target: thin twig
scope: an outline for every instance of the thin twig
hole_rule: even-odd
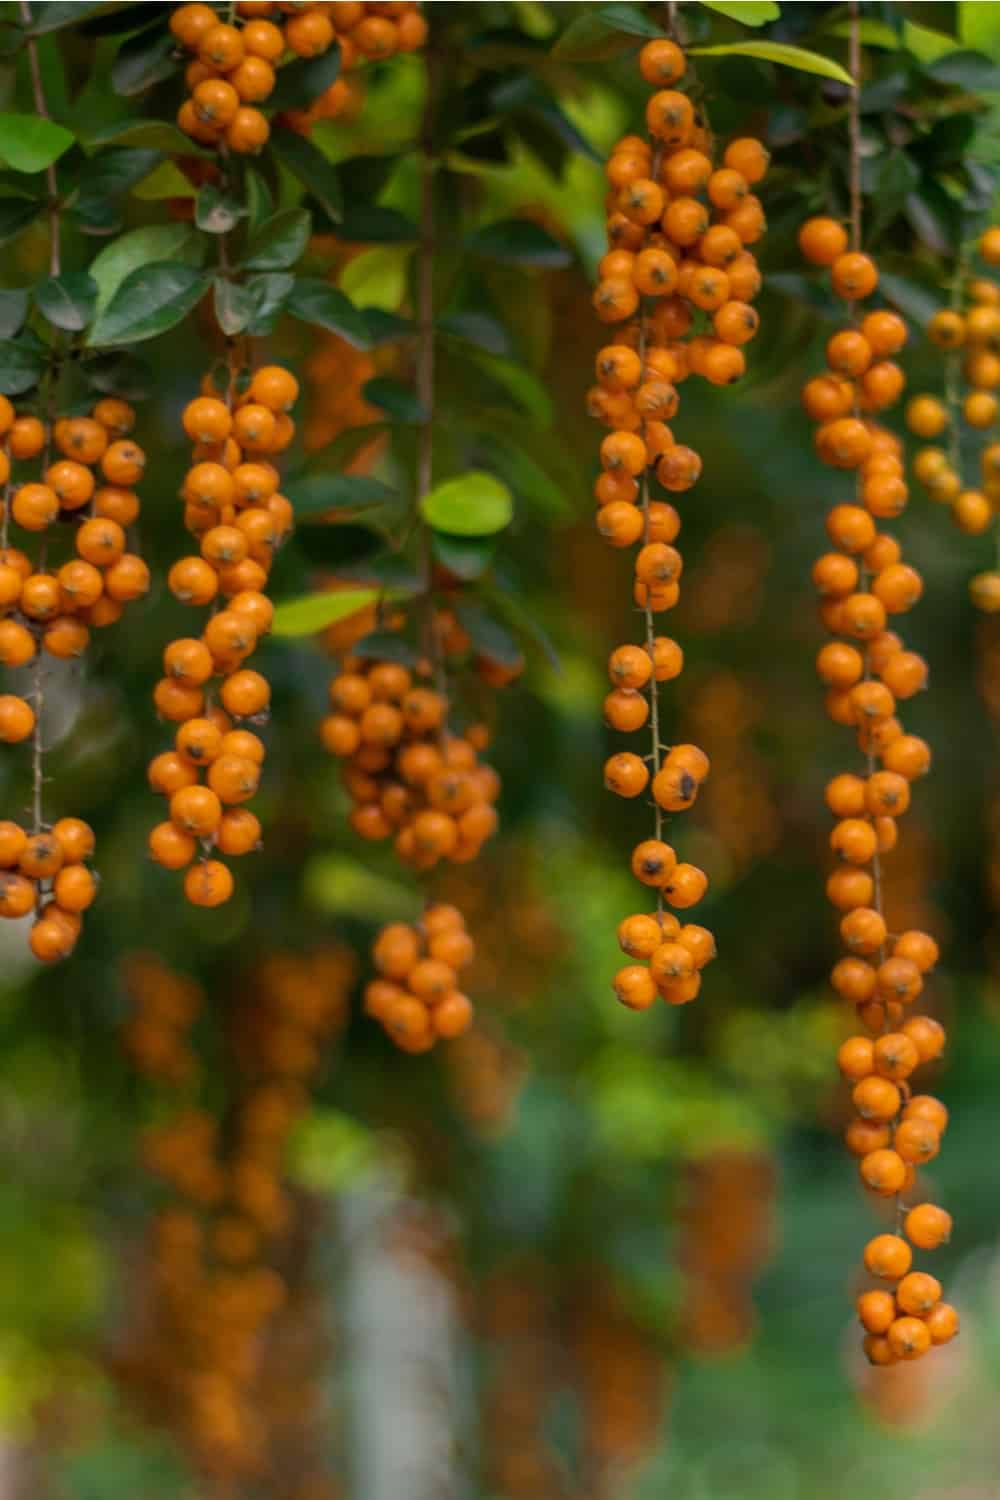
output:
[[[51,163],[46,170],[46,180],[48,192],[48,211],[50,238],[49,275],[58,276],[61,270],[61,228],[60,207],[55,164]],[[27,42],[27,51],[35,109],[39,117],[51,120],[47,105],[42,79],[36,38],[29,35]],[[29,29],[34,24],[29,0],[19,0],[19,12],[23,25]]]
[[[861,249],[861,172],[859,95],[861,84],[861,57],[859,9],[858,0],[849,0],[849,68],[853,81],[848,103],[849,123],[850,178],[849,182],[851,235],[852,249],[856,251]]]

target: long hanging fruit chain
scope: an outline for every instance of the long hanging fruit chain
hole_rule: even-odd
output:
[[[857,317],[855,306],[876,291],[879,271],[860,247],[861,212],[857,100],[851,104],[851,235],[834,219],[814,218],[802,225],[799,244],[811,263],[829,268],[833,290],[849,305],[852,321],[827,341],[827,372],[806,383],[803,405],[817,424],[815,443],[821,462],[856,475],[855,501],[834,504],[825,521],[834,550],[823,555],[813,568],[824,626],[838,639],[822,647],[817,660],[818,675],[827,688],[827,711],[834,722],[854,727],[865,762],[863,774],[843,773],[826,785],[826,802],[837,820],[829,841],[839,863],[827,882],[828,898],[841,913],[840,932],[849,954],[834,965],[831,984],[843,999],[855,1005],[863,1031],[845,1040],[837,1055],[841,1073],[850,1084],[856,1113],[844,1137],[867,1189],[895,1203],[893,1232],[878,1234],[864,1249],[864,1266],[872,1276],[893,1286],[863,1292],[857,1303],[866,1355],[877,1366],[918,1357],[954,1336],[959,1322],[936,1277],[912,1269],[912,1246],[931,1250],[947,1239],[952,1219],[930,1202],[906,1207],[917,1167],[936,1157],[948,1116],[943,1103],[928,1095],[912,1095],[909,1079],[918,1067],[939,1057],[946,1037],[940,1024],[928,1016],[905,1016],[939,957],[936,941],[922,930],[891,934],[884,918],[881,857],[897,844],[897,819],[908,809],[911,782],[930,768],[930,750],[921,738],[905,734],[895,714],[898,700],[909,698],[927,684],[926,663],[887,628],[887,616],[905,613],[919,600],[923,586],[919,573],[902,561],[899,543],[875,524],[901,512],[908,500],[899,441],[872,418],[897,400],[905,382],[891,358],[906,343],[906,325],[895,313],[881,309]],[[852,13],[852,72],[860,77],[856,7]]]
[[[762,285],[756,259],[748,248],[765,232],[764,211],[751,189],[765,175],[769,156],[759,141],[747,137],[730,142],[720,167],[713,158],[713,142],[688,96],[675,87],[687,72],[684,51],[673,39],[665,38],[644,45],[639,57],[641,77],[655,89],[645,113],[651,142],[630,135],[617,142],[608,162],[608,252],[601,261],[594,303],[600,321],[617,326],[615,342],[599,350],[588,408],[611,431],[600,446],[601,473],[595,485],[598,531],[612,547],[640,545],[635,562],[634,599],[644,618],[644,641],[617,647],[609,659],[611,690],[605,700],[605,721],[616,731],[637,732],[649,726],[652,746],[647,757],[624,750],[605,764],[605,785],[618,795],[630,799],[652,791],[654,834],[634,849],[630,866],[639,881],[656,891],[656,911],[627,916],[618,929],[619,944],[631,961],[616,974],[613,986],[622,1004],[645,1010],[661,995],[670,1004],[686,1004],[699,994],[702,968],[715,956],[714,937],[703,925],[683,924],[665,905],[684,911],[703,899],[709,881],[700,867],[680,861],[665,837],[668,816],[691,807],[710,768],[707,756],[695,745],[662,746],[658,686],[681,672],[684,652],[675,640],[657,634],[656,616],[677,605],[683,561],[675,545],[682,521],[672,503],[653,497],[653,479],[668,494],[690,490],[701,474],[701,457],[676,440],[669,426],[680,406],[677,386],[693,373],[718,386],[734,383],[746,370],[742,346],[755,336],[759,319],[751,303]]]

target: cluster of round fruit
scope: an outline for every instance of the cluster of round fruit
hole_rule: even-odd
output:
[[[190,1041],[190,1032],[202,1008],[203,992],[196,981],[171,969],[153,953],[138,952],[126,955],[121,966],[123,984],[130,1003],[130,1014],[121,1031],[122,1045],[133,1065],[143,1074],[173,1086],[191,1085],[197,1077],[197,1058]]]
[[[461,735],[448,731],[448,704],[443,694],[418,679],[429,670],[422,662],[414,673],[399,663],[348,656],[328,687],[332,711],[320,724],[323,747],[344,761],[343,780],[354,805],[349,822],[361,837],[372,840],[394,839],[395,852],[403,863],[421,871],[432,868],[442,859],[457,863],[472,861],[498,825],[495,803],[501,789],[498,774],[478,757],[488,744],[488,733],[483,725],[472,725]]]
[[[441,903],[426,907],[419,924],[391,923],[380,930],[372,946],[372,958],[379,977],[365,985],[364,1010],[382,1024],[387,1035],[403,1050],[416,1054],[430,1050],[438,1039],[451,1039],[466,1033],[474,1016],[470,1001],[458,988],[458,973],[474,960],[475,948],[458,907]]]
[[[29,936],[30,951],[41,962],[54,962],[68,957],[75,947],[82,928],[82,913],[92,905],[97,892],[97,878],[85,862],[93,854],[95,843],[92,828],[80,819],[69,817],[58,820],[50,829],[29,832],[11,820],[0,821],[0,918],[17,919],[36,914]]]
[[[261,109],[275,89],[279,67],[286,58],[316,58],[337,45],[343,72],[367,60],[383,60],[398,51],[414,51],[424,44],[427,26],[414,0],[387,0],[383,3],[363,3],[359,0],[336,0],[332,3],[269,3],[265,0],[242,0],[224,12],[206,3],[186,3],[172,12],[169,29],[186,51],[195,54],[184,75],[189,94],[178,112],[179,127],[200,144],[224,146],[240,154],[259,152],[270,136],[270,123]],[[309,110],[291,114],[288,121],[298,130],[318,119],[336,117],[348,101],[351,93],[343,77],[337,77],[311,104]]]
[[[270,460],[290,444],[295,427],[288,413],[298,395],[298,383],[287,369],[273,365],[258,368],[238,396],[203,395],[190,402],[183,412],[183,428],[196,447],[182,490],[186,528],[200,539],[200,555],[182,558],[169,570],[168,585],[179,601],[202,608],[226,600],[207,620],[201,636],[176,639],[164,651],[164,675],[155,688],[154,701],[161,717],[178,724],[174,750],[155,757],[148,771],[152,788],[170,798],[170,818],[153,829],[148,842],[153,859],[172,870],[186,869],[184,892],[194,905],[217,906],[228,899],[234,886],[230,870],[210,852],[241,856],[258,846],[260,822],[244,805],[256,792],[266,751],[262,742],[245,724],[266,721],[271,689],[262,674],[243,665],[271,624],[274,609],[265,591],[275,551],[292,527],[292,506],[278,490],[279,472]],[[217,704],[211,698],[215,678],[220,678]],[[200,845],[203,857],[192,865]]]
[[[143,473],[146,455],[128,435],[136,417],[129,404],[111,397],[97,402],[89,416],[60,418],[50,430],[35,414],[17,414],[6,397],[0,396],[0,475],[4,485],[4,543],[0,550],[0,666],[25,667],[41,651],[64,660],[80,656],[88,645],[90,628],[110,625],[119,619],[126,604],[143,596],[149,589],[149,570],[141,558],[127,549],[127,528],[137,520],[140,506],[133,488]],[[54,569],[36,571],[24,550],[7,545],[10,520],[27,532],[42,533],[59,521],[73,526],[74,556]],[[7,694],[0,699],[0,739],[15,743],[31,736],[35,725],[35,712],[24,699]],[[17,482],[16,467],[42,458],[44,466],[39,479]],[[53,445],[62,457],[51,459]]]
[[[623,952],[635,961],[621,968],[615,976],[613,983],[619,1002],[632,1009],[646,1009],[654,1003],[658,995],[671,1005],[686,1004],[697,997],[701,986],[701,971],[717,955],[714,936],[707,928],[694,924],[682,925],[674,914],[660,910],[649,914],[633,914],[624,919],[618,929],[618,941]],[[693,867],[677,866],[680,871]]]
[[[948,1343],[959,1331],[959,1316],[953,1305],[943,1301],[940,1280],[926,1272],[912,1271],[912,1245],[930,1250],[948,1241],[952,1219],[946,1211],[928,1202],[910,1208],[903,1221],[905,1235],[886,1233],[873,1237],[864,1250],[865,1267],[872,1276],[896,1283],[894,1289],[879,1288],[863,1292],[857,1299],[858,1316],[865,1330],[864,1350],[872,1365],[885,1366],[920,1357],[935,1346]]]

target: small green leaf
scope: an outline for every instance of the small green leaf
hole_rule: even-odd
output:
[[[513,669],[522,663],[522,654],[515,639],[505,627],[479,605],[468,601],[457,604],[456,613],[469,636],[476,651],[505,667]]]
[[[0,290],[0,338],[9,339],[18,333],[26,321],[30,297],[29,288]]]
[[[79,332],[92,320],[97,303],[98,286],[90,275],[84,272],[67,272],[43,281],[35,287],[34,300],[36,305],[51,325],[69,332]]]
[[[747,26],[758,27],[780,18],[780,6],[772,0],[727,0],[727,4],[721,0],[702,0],[703,6]]]
[[[34,349],[8,339],[2,339],[0,343],[0,392],[8,396],[22,394],[36,386],[47,368],[46,357]]]
[[[97,255],[90,266],[90,273],[99,288],[97,311],[99,317],[118,288],[131,272],[152,262],[182,259],[185,263],[200,260],[201,244],[191,227],[185,224],[163,224],[140,227],[117,238]]]
[[[0,245],[12,239],[37,217],[41,210],[42,205],[35,199],[14,197],[0,200]]]
[[[87,357],[81,368],[90,386],[104,394],[120,396],[129,400],[142,400],[148,398],[154,386],[153,372],[147,362],[134,354],[123,351],[116,351]]]
[[[337,230],[338,238],[354,243],[415,243],[418,238],[418,231],[414,223],[397,209],[379,204],[360,203],[346,208],[344,216]]]
[[[373,248],[353,257],[344,268],[340,276],[340,286],[357,307],[365,309],[377,308],[390,313],[399,307],[405,295],[407,279],[407,270],[412,252],[411,247],[399,245],[384,245]]]
[[[172,76],[176,70],[176,42],[168,30],[158,23],[127,39],[121,45],[111,69],[112,88],[118,96],[129,97],[139,94],[154,84]]]
[[[927,64],[959,48],[955,39],[931,28],[923,26],[906,19],[903,24],[903,43],[907,50],[922,63]]]
[[[65,27],[78,24],[90,17],[105,12],[112,12],[125,8],[122,4],[82,3],[78,0],[47,0],[47,2],[36,7],[38,12],[30,22],[29,35],[40,36]]]
[[[303,209],[292,209],[275,215],[266,221],[251,236],[244,259],[245,267],[255,270],[283,270],[297,262],[305,251],[311,231],[311,216]]]
[[[369,348],[367,327],[361,314],[342,291],[318,277],[298,277],[287,300],[287,311],[301,321],[335,332],[356,349]]]
[[[284,308],[287,297],[293,286],[295,279],[289,272],[260,273],[247,279],[246,285],[254,300],[254,309],[247,330],[255,336],[269,336],[274,330],[278,317]]]
[[[88,342],[93,346],[136,343],[158,336],[173,327],[191,312],[211,284],[207,273],[178,262],[161,262],[140,267],[128,275],[113,296],[91,332]]]
[[[312,594],[285,601],[276,607],[271,632],[279,637],[300,637],[317,633],[329,625],[346,618],[372,604],[385,595],[379,589],[371,587],[359,587]]]
[[[557,40],[552,50],[552,55],[564,61],[602,61],[636,45],[636,37],[643,40],[662,37],[663,29],[651,20],[636,6],[625,4],[606,4],[575,16]]]
[[[751,40],[730,44],[693,47],[689,49],[690,55],[703,56],[742,56],[769,62],[808,73],[826,77],[853,87],[854,81],[848,71],[835,61],[821,54],[785,43]]]
[[[278,68],[275,86],[267,101],[268,107],[278,112],[303,109],[334,83],[340,74],[341,57],[339,45],[335,44],[317,57],[297,59]]]
[[[203,156],[207,154],[175,125],[166,121],[136,119],[132,118],[102,127],[81,137],[82,144],[88,149],[94,150],[107,146],[125,146],[155,150],[174,155],[187,156]]]
[[[570,251],[541,226],[528,219],[511,219],[491,223],[474,232],[468,237],[467,246],[471,254],[508,264],[543,267],[560,267],[569,264],[572,257]]]
[[[420,511],[425,521],[435,529],[458,536],[479,537],[492,535],[504,529],[511,521],[513,514],[513,500],[510,492],[504,484],[486,472],[473,470],[434,487],[420,502]]]
[[[494,544],[492,539],[454,537],[442,532],[434,532],[432,536],[432,552],[435,560],[457,578],[467,582],[480,578],[491,566],[494,554]]]
[[[968,50],[957,50],[939,58],[930,65],[927,70],[929,76],[939,83],[951,84],[975,93],[1000,91],[1000,68],[988,58],[976,52]]]
[[[143,201],[159,201],[178,198],[194,198],[197,190],[193,184],[172,160],[164,160],[132,187],[132,195]]]
[[[330,220],[339,224],[343,209],[342,196],[338,174],[334,165],[311,141],[291,130],[283,130],[275,133],[271,140],[271,150],[276,157],[309,192]]]
[[[52,164],[74,144],[75,136],[70,130],[45,118],[26,114],[0,113],[0,159],[13,170],[24,173],[35,173],[43,170]]]
[[[255,312],[255,300],[253,292],[248,285],[233,281],[226,277],[215,277],[213,292],[213,299],[216,318],[223,333],[231,337],[245,330],[249,324]]]
[[[409,386],[385,376],[375,376],[362,387],[362,395],[365,400],[385,410],[394,421],[409,425],[421,425],[428,420],[428,414]]]
[[[195,222],[198,228],[207,233],[218,235],[230,232],[247,212],[246,208],[240,199],[224,193],[209,182],[198,191],[195,207]]]
[[[284,489],[293,505],[297,521],[338,512],[351,514],[394,503],[398,498],[397,491],[368,475],[353,475],[330,471],[306,474],[286,482]]]

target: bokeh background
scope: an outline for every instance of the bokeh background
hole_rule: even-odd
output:
[[[502,153],[456,151],[450,163],[468,224],[525,216],[568,247],[565,266],[457,263],[449,275],[453,307],[491,320],[508,399],[465,427],[461,367],[441,358],[439,462],[473,459],[513,483],[519,507],[495,563],[499,588],[527,621],[525,673],[491,703],[503,829],[478,862],[433,887],[462,901],[480,950],[469,984],[479,1019],[470,1036],[417,1059],[394,1051],[357,1002],[376,923],[418,912],[422,892],[380,851],[349,834],[345,793],[316,736],[332,662],[323,640],[271,641],[262,663],[275,688],[267,775],[259,804],[267,839],[227,908],[197,912],[144,851],[157,808],[144,780],[147,757],[167,741],[150,705],[163,644],[188,626],[162,579],[183,546],[176,492],[185,459],[178,416],[200,376],[190,327],[157,345],[157,388],[142,406],[139,437],[152,453],[141,534],[155,589],[128,629],[103,633],[97,663],[51,677],[47,798],[52,815],[81,814],[97,829],[103,888],[72,963],[42,973],[17,923],[0,930],[0,1493],[14,1497],[344,1500],[625,1500],[829,1500],[866,1491],[893,1500],[983,1500],[1000,1494],[1000,1258],[998,1172],[1000,813],[1000,620],[973,611],[967,578],[993,563],[996,537],[964,538],[919,492],[896,529],[927,585],[909,635],[930,662],[931,687],[906,716],[936,754],[887,867],[890,926],[927,924],[946,949],[932,1000],[950,1035],[934,1084],[953,1116],[945,1147],[924,1180],[957,1221],[942,1273],[964,1320],[961,1339],[917,1366],[868,1371],[851,1317],[861,1247],[878,1218],[837,1138],[847,1107],[833,1061],[845,1024],[825,987],[837,930],[823,899],[828,827],[823,781],[855,761],[851,735],[825,720],[811,664],[822,638],[808,576],[826,510],[846,484],[816,464],[797,388],[818,364],[833,308],[800,270],[793,231],[813,207],[842,205],[844,93],[741,60],[704,67],[716,128],[758,126],[776,148],[761,334],[737,391],[685,388],[679,434],[705,455],[705,478],[683,501],[684,597],[669,627],[684,643],[689,668],[665,696],[669,732],[705,746],[714,772],[681,838],[713,882],[701,915],[721,949],[696,1006],[632,1015],[614,1001],[615,926],[637,903],[625,856],[646,820],[602,790],[604,658],[634,631],[628,562],[599,543],[589,496],[598,435],[582,411],[599,330],[589,311],[589,278],[602,245],[602,153],[642,107],[629,56],[561,65],[550,81],[566,120],[595,150],[568,141],[555,162],[516,136]],[[158,1289],[177,1267],[186,1222],[162,1170],[162,1126],[182,1113],[197,1164],[200,1109],[228,1135],[265,1056],[309,1091],[280,1168],[287,1227],[268,1252],[280,1289],[259,1333],[260,1378],[241,1421],[208,1389],[197,1433],[178,1420],[172,1380],[200,1359],[156,1313]],[[971,136],[957,133],[914,19],[949,57],[992,5],[864,5],[899,41],[868,53],[867,187],[877,193],[887,152],[923,152],[921,181],[876,230],[899,305],[917,318],[946,300],[955,246],[948,174],[966,158],[990,171],[997,162],[1000,40],[982,36]],[[344,463],[406,487],[410,452],[403,439],[344,439],[377,418],[360,388],[378,373],[409,380],[406,356],[390,343],[362,356],[334,337],[279,329],[274,342],[305,380],[303,467]],[[334,159],[386,153],[414,138],[423,96],[421,59],[369,69],[350,112],[321,137]],[[309,253],[362,307],[407,310],[410,246],[352,243],[325,233]],[[273,573],[278,598],[364,571],[377,539],[369,528],[306,525]],[[557,30],[590,5],[448,5],[453,25],[508,30],[507,47],[547,54]],[[843,7],[788,4],[772,33],[843,53]],[[7,249],[6,285],[37,276],[45,243],[31,231]],[[938,390],[941,363],[916,332],[907,365],[911,388]],[[416,200],[414,164],[402,153],[379,200],[409,210]],[[0,762],[2,805],[20,809],[28,794],[18,756]],[[221,1314],[204,1331],[238,1359]],[[136,200],[130,221],[163,213]]]

